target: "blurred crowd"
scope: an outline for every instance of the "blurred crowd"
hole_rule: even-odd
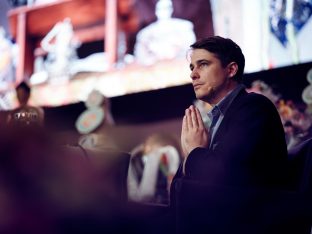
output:
[[[291,100],[285,100],[281,94],[275,93],[271,87],[262,81],[258,80],[253,82],[251,87],[248,91],[262,94],[269,98],[275,105],[280,115],[282,122],[284,126],[285,134],[288,150],[289,150],[300,143],[309,138],[312,137],[312,117],[311,106],[306,104],[301,104],[295,103]]]

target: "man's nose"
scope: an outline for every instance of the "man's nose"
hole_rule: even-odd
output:
[[[199,76],[198,72],[196,68],[194,68],[191,73],[190,76],[190,77],[192,80],[200,78],[199,77]]]

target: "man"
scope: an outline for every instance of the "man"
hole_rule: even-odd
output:
[[[284,186],[285,170],[287,159],[287,151],[283,127],[278,113],[272,102],[264,96],[254,93],[247,93],[242,82],[245,60],[240,47],[230,39],[215,36],[198,41],[191,45],[190,56],[190,64],[192,84],[197,98],[212,106],[208,114],[211,120],[210,127],[206,129],[199,111],[196,107],[192,106],[186,109],[182,124],[181,145],[185,157],[172,182],[170,194],[170,203],[172,216],[176,222],[177,233],[286,233],[279,231],[284,228],[285,220],[293,220],[288,218],[288,213],[284,216],[276,215],[280,220],[273,220],[271,214],[280,214],[280,210],[286,208],[285,203],[275,205],[280,198],[278,192],[274,193]]]
[[[11,111],[8,116],[7,119],[7,123],[12,124],[32,125],[33,124],[41,126],[43,126],[44,122],[44,111],[41,107],[37,107],[29,105],[29,100],[31,93],[31,89],[26,82],[23,81],[17,86],[15,90],[18,103],[18,107]]]
[[[182,125],[181,144],[185,157],[183,165],[176,174],[175,179],[182,177],[189,179],[217,185],[274,187],[281,185],[283,176],[283,168],[287,159],[287,152],[283,128],[279,115],[274,105],[265,97],[258,94],[246,92],[242,80],[245,62],[244,56],[239,46],[231,40],[216,36],[198,41],[191,45],[190,60],[191,78],[195,93],[197,98],[209,104],[213,107],[208,114],[212,122],[209,129],[205,129],[199,110],[192,105],[186,110]]]

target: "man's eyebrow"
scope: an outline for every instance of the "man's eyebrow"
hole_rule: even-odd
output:
[[[210,63],[210,60],[205,59],[202,59],[198,60],[195,62],[197,65],[203,63],[203,62],[208,63]],[[190,67],[191,70],[194,66],[193,63],[190,63],[189,67]]]
[[[209,60],[205,59],[201,59],[199,60],[198,61],[197,59],[196,64],[199,64],[203,62],[211,62]]]

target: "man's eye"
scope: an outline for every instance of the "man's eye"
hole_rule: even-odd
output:
[[[208,65],[207,63],[203,63],[199,64],[199,67],[202,68]]]

